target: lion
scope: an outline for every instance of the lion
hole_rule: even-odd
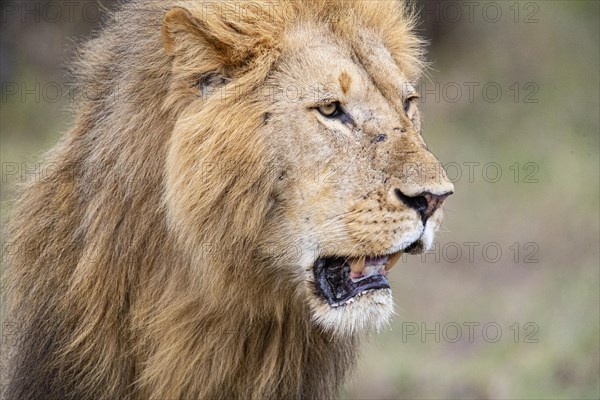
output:
[[[415,18],[411,8],[395,1],[263,0],[259,1],[134,1],[121,6],[98,36],[83,46],[73,69],[79,82],[74,125],[46,157],[50,167],[42,178],[28,183],[17,201],[10,224],[6,277],[10,316],[17,322],[19,334],[6,395],[8,399],[332,399],[356,363],[361,337],[388,324],[394,308],[387,275],[402,253],[418,253],[428,249],[442,220],[442,203],[453,191],[452,183],[423,140],[415,87],[424,69],[423,42],[414,34]]]

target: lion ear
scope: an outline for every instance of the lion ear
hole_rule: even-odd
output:
[[[211,30],[209,25],[210,21],[204,21],[194,16],[191,12],[184,8],[180,7],[174,7],[167,12],[164,17],[161,29],[161,34],[164,47],[166,51],[169,55],[175,55],[181,46],[183,51],[190,47],[197,47],[202,44],[206,50],[213,51],[223,58],[227,58],[231,50],[227,44],[220,40]]]

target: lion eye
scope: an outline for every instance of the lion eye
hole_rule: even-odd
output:
[[[339,102],[333,102],[318,107],[317,109],[322,115],[326,117],[331,118],[338,116],[340,113],[340,106]]]

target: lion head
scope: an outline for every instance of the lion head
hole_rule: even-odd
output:
[[[237,279],[247,282],[249,292],[260,290],[290,292],[309,307],[314,323],[335,334],[348,335],[382,326],[394,311],[387,274],[403,252],[418,253],[429,248],[442,219],[441,203],[453,192],[453,185],[423,140],[415,86],[423,67],[421,43],[412,33],[413,21],[409,13],[394,2],[311,2],[253,3],[236,10],[223,6],[210,12],[188,2],[167,12],[161,29],[164,46],[173,59],[171,83],[165,107],[179,110],[167,152],[165,202],[170,227],[185,248],[194,249],[194,257],[217,266],[202,278],[219,287]],[[206,247],[219,246],[219,260]]]

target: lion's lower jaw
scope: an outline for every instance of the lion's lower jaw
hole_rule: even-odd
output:
[[[326,331],[337,336],[347,336],[358,335],[375,330],[379,331],[389,324],[390,319],[394,313],[394,307],[391,289],[379,289],[366,292],[354,298],[345,304],[335,307],[331,306],[325,301],[319,298],[312,298],[310,302],[311,313],[314,321]]]

